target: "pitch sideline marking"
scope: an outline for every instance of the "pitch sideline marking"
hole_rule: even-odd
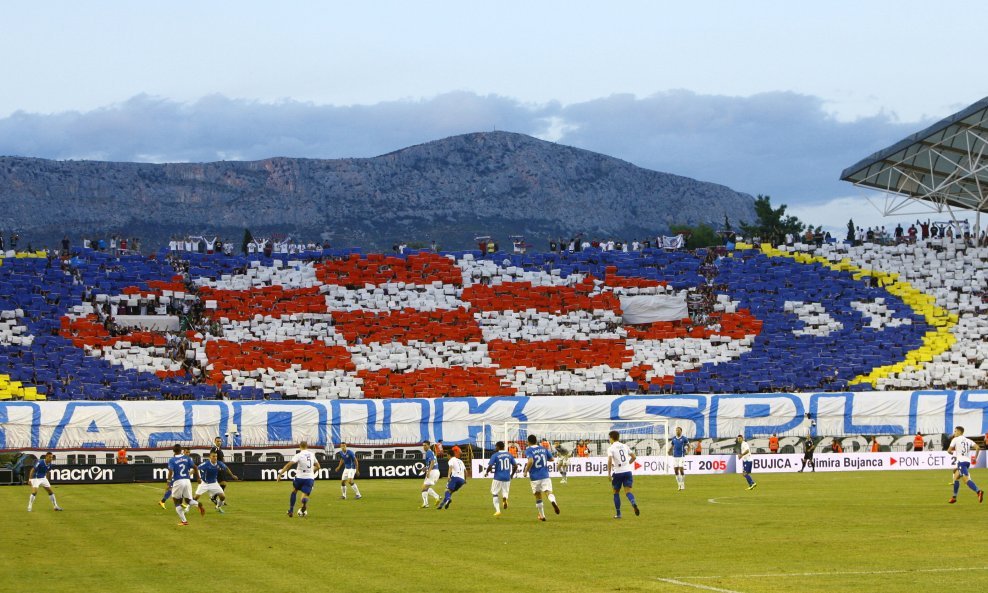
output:
[[[988,571],[988,566],[980,567],[955,567],[920,569],[884,570],[872,571],[843,571],[821,572],[786,573],[741,574],[727,575],[705,575],[683,576],[677,578],[694,580],[709,579],[742,578],[771,578],[817,576],[842,576],[865,575],[882,575],[928,573],[970,572],[981,571]]]
[[[733,590],[709,586],[700,584],[696,584],[669,578],[656,578],[657,581],[663,582],[679,586],[720,593],[742,593],[739,591]]]

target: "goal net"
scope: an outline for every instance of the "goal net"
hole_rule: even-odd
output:
[[[610,431],[618,431],[620,441],[629,446],[637,458],[636,474],[672,474],[668,448],[670,433],[669,420],[631,421],[598,420],[548,422],[510,421],[504,423],[501,440],[505,442],[507,450],[523,461],[529,435],[534,435],[540,444],[548,444],[557,461],[550,468],[552,476],[562,476],[561,469],[565,469],[568,476],[601,476],[607,473],[607,453]],[[564,458],[566,467],[559,467]]]

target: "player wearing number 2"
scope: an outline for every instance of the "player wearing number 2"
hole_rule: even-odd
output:
[[[954,505],[959,489],[960,482],[962,479],[973,492],[978,496],[979,502],[983,502],[984,494],[970,478],[971,455],[979,450],[978,445],[971,440],[964,436],[964,427],[957,426],[947,451],[956,458],[956,468],[954,472],[953,495],[948,502]]]
[[[484,474],[485,478],[491,471],[495,471],[491,486],[491,494],[493,498],[493,505],[495,510],[494,517],[501,516],[501,509],[507,509],[511,480],[517,470],[517,463],[512,455],[505,451],[505,444],[502,440],[495,444],[496,452],[492,455]]]
[[[614,505],[616,510],[615,519],[621,519],[621,500],[620,493],[622,486],[636,516],[641,514],[632,490],[633,484],[633,469],[636,456],[626,444],[620,442],[620,436],[618,431],[609,431],[610,445],[608,449],[608,476],[611,481]]]
[[[549,475],[549,462],[553,460],[552,454],[546,448],[539,445],[536,435],[528,435],[528,441],[529,445],[524,452],[527,460],[523,475],[530,477],[532,491],[536,500],[539,521],[546,521],[543,504],[543,494],[546,494],[556,514],[561,513],[552,490],[552,484]]]

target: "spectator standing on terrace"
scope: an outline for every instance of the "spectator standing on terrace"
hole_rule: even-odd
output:
[[[844,453],[843,448],[839,441],[836,438],[832,440],[831,449],[831,453]]]
[[[125,448],[121,448],[121,449],[117,451],[116,458],[116,463],[120,465],[128,464],[127,454],[127,450]]]
[[[769,452],[776,455],[779,451],[779,440],[777,434],[773,433],[769,439],[768,444]]]
[[[924,438],[918,430],[913,440],[913,451],[918,452],[923,451],[925,443]]]
[[[874,453],[880,452],[880,448],[879,444],[877,440],[877,436],[873,436],[872,440],[871,441],[870,450],[873,454]]]

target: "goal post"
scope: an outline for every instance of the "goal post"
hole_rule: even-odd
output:
[[[672,474],[669,453],[670,425],[668,419],[646,420],[621,420],[530,421],[513,420],[505,422],[499,439],[504,441],[509,452],[515,453],[522,462],[529,435],[534,435],[539,443],[547,442],[557,459],[568,458],[568,472],[570,476],[606,475],[606,460],[610,431],[618,431],[620,440],[629,447],[638,459],[640,465],[638,473],[647,474]],[[554,475],[558,474],[558,461],[551,469]]]

